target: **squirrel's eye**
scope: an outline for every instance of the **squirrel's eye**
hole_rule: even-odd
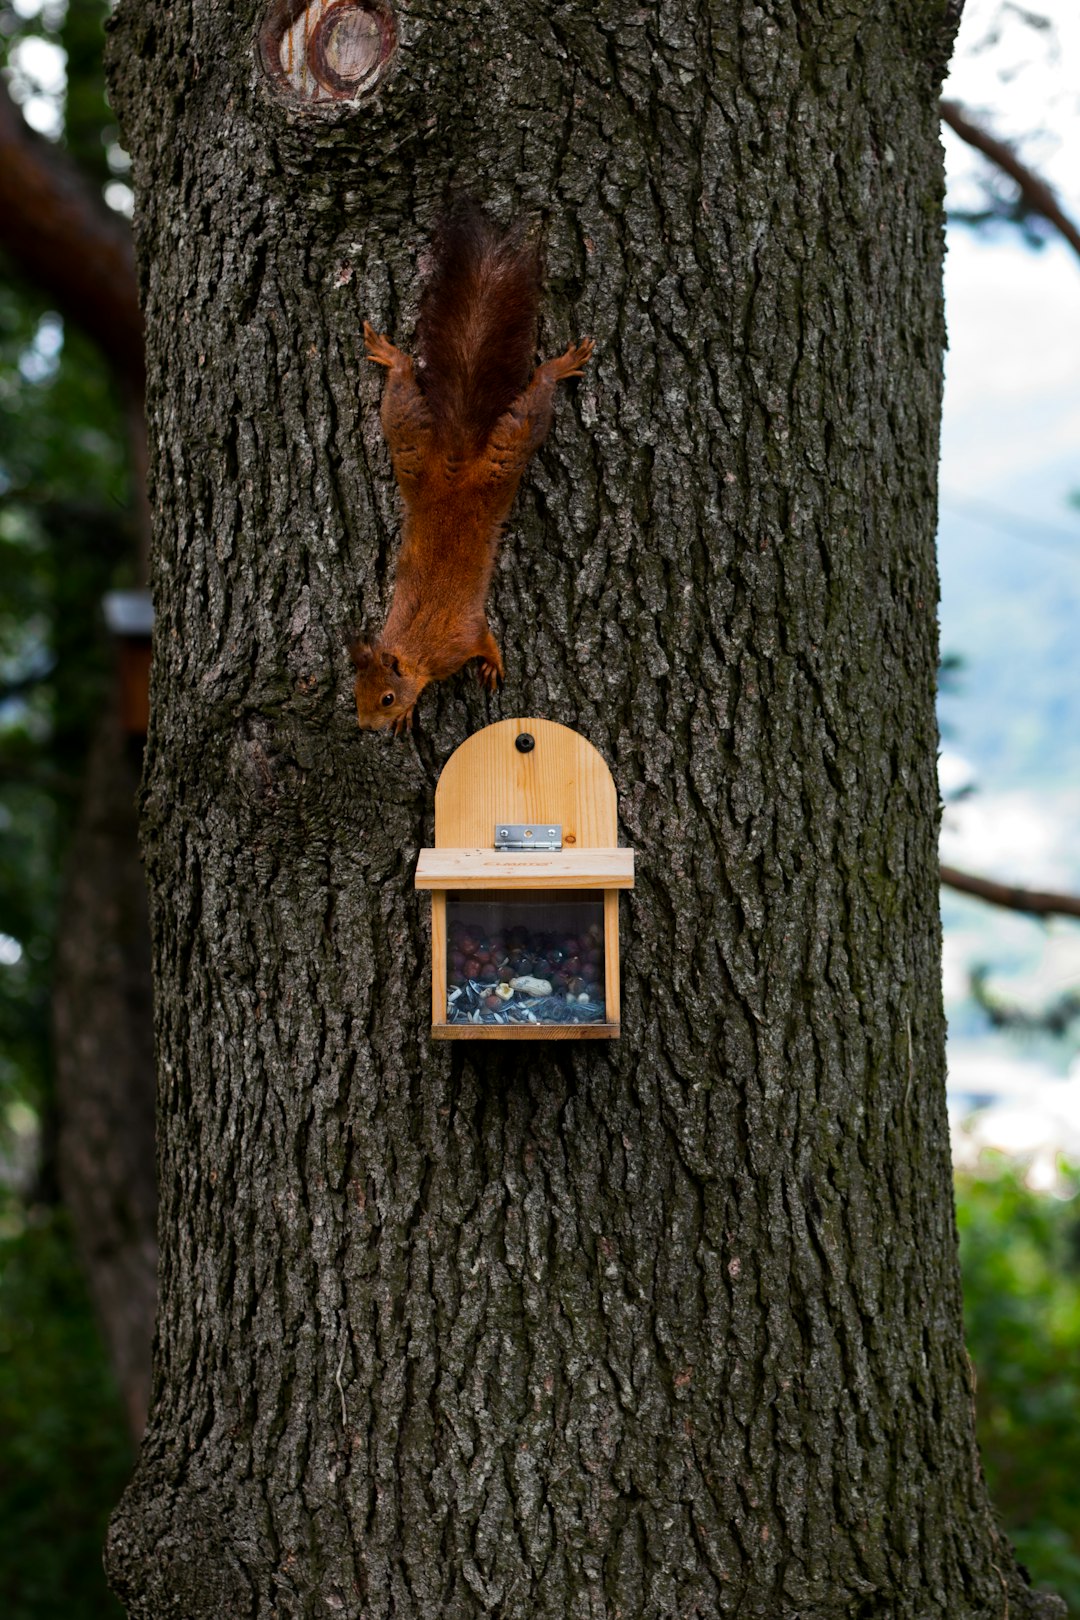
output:
[[[380,702],[382,707],[389,707],[395,702],[395,695],[391,690],[382,695]]]

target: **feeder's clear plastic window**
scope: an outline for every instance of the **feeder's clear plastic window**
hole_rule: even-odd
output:
[[[571,894],[474,891],[447,894],[447,1022],[453,1024],[577,1024],[605,1022],[604,906],[602,892],[585,890]]]

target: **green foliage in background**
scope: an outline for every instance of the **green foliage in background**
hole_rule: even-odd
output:
[[[978,1436],[989,1489],[1001,1523],[1035,1585],[1049,1587],[1067,1600],[1072,1613],[1080,1616],[1080,1171],[1067,1177],[1065,1198],[1031,1192],[1017,1172],[1004,1166],[988,1180],[964,1175],[956,1182],[968,1347],[976,1369]]]
[[[123,581],[133,553],[123,417],[104,361],[80,334],[68,331],[36,293],[4,276],[0,266],[0,1155],[6,1150],[8,1109],[17,1101],[48,1108],[48,1010],[52,948],[62,866],[87,742],[110,680],[110,654],[101,619],[100,598],[109,585]]]
[[[76,1261],[65,1217],[60,1210],[39,1208],[26,1218],[8,1201],[0,1235],[0,1611],[7,1620],[122,1620],[123,1611],[107,1590],[100,1554],[108,1515],[123,1489],[131,1467],[124,1417]]]
[[[0,259],[0,1612],[6,1620],[121,1620],[122,1610],[107,1590],[100,1557],[107,1519],[132,1465],[126,1423],[56,1191],[52,1160],[50,1005],[54,936],[61,909],[64,855],[77,803],[87,743],[111,687],[111,654],[101,617],[101,594],[112,586],[132,584],[135,555],[125,413],[106,358],[23,280],[15,263]],[[21,0],[18,10],[0,0],[0,65],[11,66],[11,93],[24,102],[39,91],[18,52],[23,41],[38,38],[64,49],[67,86],[55,100],[55,136],[102,187],[127,171],[104,95],[100,52],[107,0]]]
[[[15,265],[0,258],[0,1180],[4,1180],[4,1160],[13,1151],[11,1113],[28,1104],[48,1115],[50,1082],[48,1011],[52,954],[64,852],[75,809],[86,744],[108,688],[111,657],[101,621],[100,596],[112,585],[130,583],[134,553],[124,412],[106,360],[81,333],[66,326],[39,291],[22,280]],[[19,46],[37,37],[66,52],[66,87],[56,106],[61,140],[94,179],[104,185],[126,160],[114,159],[116,131],[105,101],[101,56],[106,0],[23,0],[18,9],[0,0],[0,64],[11,65],[11,92],[24,101],[36,88],[19,66]]]

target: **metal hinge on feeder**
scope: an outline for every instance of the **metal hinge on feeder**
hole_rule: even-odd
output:
[[[494,846],[495,850],[518,851],[525,850],[558,851],[563,848],[562,825],[526,824],[505,822],[495,825]]]

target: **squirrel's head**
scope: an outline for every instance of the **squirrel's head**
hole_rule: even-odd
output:
[[[359,728],[380,730],[392,726],[398,729],[407,729],[410,723],[412,709],[426,682],[424,677],[408,673],[395,655],[384,649],[357,642],[348,649],[356,672],[354,689]]]

